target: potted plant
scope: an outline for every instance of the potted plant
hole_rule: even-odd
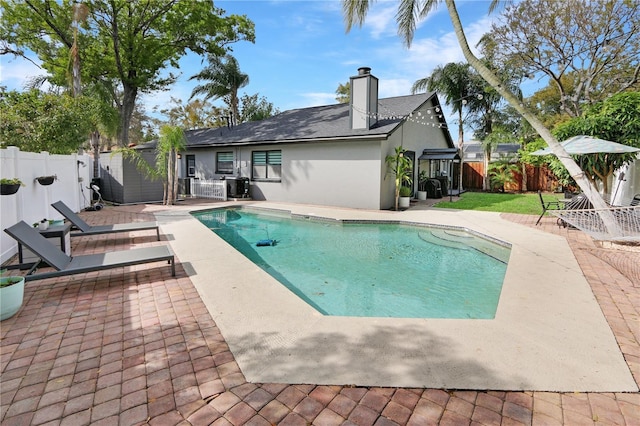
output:
[[[2,178],[0,181],[0,195],[11,195],[16,193],[20,187],[24,185],[20,179],[16,178]]]
[[[33,224],[34,229],[36,227],[39,229],[37,230],[43,231],[48,229],[50,222],[50,221],[45,218],[40,221]]]
[[[48,176],[40,176],[35,178],[40,184],[45,186],[47,185],[51,185],[56,179],[57,181],[57,175],[52,175]]]
[[[412,185],[412,180],[411,173],[412,167],[412,163],[409,157],[404,156],[405,150],[401,146],[395,147],[394,154],[388,155],[385,159],[389,173],[394,175],[395,191],[395,210],[398,210],[399,206],[400,191],[403,184]]]
[[[0,279],[0,321],[4,320],[13,316],[19,311],[23,303],[24,287],[25,280],[24,277],[18,276],[2,276]]]
[[[420,200],[426,200],[427,198],[427,186],[428,176],[426,170],[421,170],[418,179],[418,187],[417,198]]]
[[[410,187],[406,186],[401,186],[400,190],[399,191],[399,196],[398,207],[404,209],[409,208],[410,204],[411,194],[412,191]]]

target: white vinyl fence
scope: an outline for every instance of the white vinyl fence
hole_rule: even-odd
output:
[[[191,196],[198,198],[206,198],[227,201],[227,185],[225,180],[191,179]]]
[[[91,182],[93,166],[92,158],[86,154],[60,155],[50,154],[46,152],[37,153],[23,152],[15,147],[0,149],[0,178],[19,178],[25,184],[13,195],[0,195],[0,226],[2,230],[22,220],[29,224],[45,219],[62,219],[61,215],[50,206],[60,199],[74,211],[80,211],[91,204],[91,191],[87,188]],[[0,263],[3,263],[17,253],[17,242],[6,233],[0,231]],[[56,180],[50,185],[42,185],[35,179],[41,176],[56,176]]]

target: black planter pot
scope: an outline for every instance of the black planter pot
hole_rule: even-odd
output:
[[[36,178],[38,182],[42,185],[50,185],[54,182],[55,178],[55,176],[44,176]]]
[[[20,187],[22,185],[18,184],[0,184],[0,194],[3,195],[11,195],[16,193]]]

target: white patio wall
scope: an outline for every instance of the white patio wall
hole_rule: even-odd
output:
[[[2,230],[22,220],[29,224],[36,222],[44,218],[49,219],[62,219],[61,215],[50,205],[60,199],[75,211],[80,211],[91,204],[91,191],[87,188],[90,184],[92,176],[92,158],[87,155],[57,155],[46,152],[37,153],[23,152],[14,146],[6,149],[0,149],[0,178],[18,178],[26,185],[21,187],[16,194],[0,196],[0,226]],[[5,233],[0,232],[0,258],[1,264],[5,262],[17,253],[17,242]],[[46,186],[40,185],[34,178],[41,176],[50,176],[55,174],[58,178],[53,184]]]

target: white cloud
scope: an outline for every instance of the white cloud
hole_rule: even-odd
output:
[[[373,39],[378,39],[382,36],[386,37],[391,36],[395,36],[397,32],[396,27],[395,16],[397,8],[397,4],[392,4],[391,6],[379,7],[374,7],[367,15],[364,27],[369,30]]]
[[[33,59],[36,64],[33,63],[23,58],[11,58],[11,59],[4,57],[0,62],[0,84],[7,87],[8,90],[15,90],[22,91],[32,78],[48,74],[45,70],[36,65],[41,63],[38,59]]]
[[[411,86],[413,82],[407,79],[398,78],[400,79],[386,79],[380,82],[379,87],[379,97],[382,98],[399,96],[403,96],[409,94]]]
[[[336,99],[336,93],[309,92],[300,94],[300,97],[304,99],[304,104],[291,107],[294,108],[302,108],[307,107],[327,105],[337,103]]]

